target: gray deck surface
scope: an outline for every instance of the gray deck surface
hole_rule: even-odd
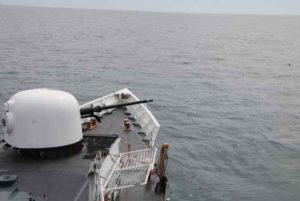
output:
[[[33,197],[41,197],[45,194],[48,200],[55,200],[59,201],[68,200],[74,200],[78,191],[88,178],[86,177],[91,161],[82,159],[84,152],[81,153],[72,157],[59,159],[46,159],[36,160],[28,158],[23,158],[22,155],[17,155],[13,149],[10,149],[0,154],[0,174],[15,174],[19,175],[19,180],[15,185],[18,189],[19,192],[31,193]],[[0,188],[0,192],[10,190],[5,188]],[[82,196],[79,200],[80,201],[88,200]],[[2,197],[1,201],[5,198]],[[87,189],[85,189],[87,195]]]
[[[101,121],[101,124],[99,125],[94,129],[87,132],[86,131],[86,135],[93,134],[115,134],[119,135],[120,138],[122,138],[120,144],[120,151],[123,152],[128,152],[128,143],[130,143],[130,149],[131,151],[139,149],[144,149],[148,148],[148,142],[143,141],[144,136],[137,133],[141,130],[138,126],[131,126],[131,131],[124,131],[123,125],[124,119],[128,119],[128,117],[125,113],[126,110],[121,108],[113,111],[113,113],[104,115]],[[133,121],[130,122],[134,123]]]
[[[90,159],[83,159],[87,153],[86,149],[76,155],[69,157],[54,159],[36,159],[25,157],[18,155],[12,147],[4,151],[0,151],[0,175],[5,174],[15,174],[19,175],[19,180],[13,186],[8,188],[0,187],[0,200],[3,201],[10,195],[11,195],[11,201],[28,201],[29,192],[36,201],[44,200],[51,201],[91,201],[91,190],[93,186],[93,177],[87,176],[91,161]],[[122,139],[120,145],[121,152],[128,152],[128,143],[129,141],[131,150],[144,149],[148,147],[148,143],[143,141],[143,136],[138,134],[139,128],[133,126],[130,132],[123,131],[123,120],[127,118],[124,109],[118,109],[109,114],[103,116],[101,124],[98,124],[96,128],[85,133],[86,136],[91,135],[99,135],[118,134]],[[131,189],[127,189],[120,192],[120,201],[127,201],[140,200],[147,201],[159,201],[164,200],[164,195],[155,193],[154,189],[158,178],[154,178],[148,185]],[[16,193],[12,194],[12,190],[17,188]],[[43,198],[45,193],[46,199]]]

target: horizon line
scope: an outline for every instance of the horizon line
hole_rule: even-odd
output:
[[[55,9],[64,9],[83,10],[89,10],[108,11],[113,11],[118,12],[116,11],[125,12],[139,12],[152,13],[171,14],[182,14],[201,15],[240,15],[244,16],[248,15],[255,16],[293,16],[297,17],[300,16],[300,14],[283,14],[255,13],[231,13],[223,12],[225,13],[205,12],[196,12],[170,11],[162,11],[144,10],[124,9],[112,9],[98,8],[78,7],[69,7],[61,6],[63,7],[55,6],[51,6],[31,5],[23,5],[0,3],[0,6],[16,7],[35,8]]]

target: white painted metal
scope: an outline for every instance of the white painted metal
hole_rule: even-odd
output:
[[[117,161],[120,154],[119,151],[119,145],[121,138],[118,138],[111,146],[109,150],[110,150],[109,153],[103,162],[100,171],[100,177],[103,178],[108,178],[108,177],[112,170],[116,162]]]
[[[146,106],[145,104],[140,104],[138,105],[128,106],[127,109],[132,114],[130,115],[136,119],[136,123],[140,124],[142,128],[142,131],[147,135],[144,137],[150,141],[150,147],[154,146],[155,139],[159,130],[160,126],[160,125],[156,119],[150,111]],[[116,104],[136,101],[140,100],[129,90],[130,89],[125,88],[121,90],[107,95],[95,100],[91,101],[80,106],[80,108],[88,107],[91,105],[96,106],[100,106]],[[122,99],[122,94],[126,94],[130,98],[126,99]],[[86,118],[81,121],[89,121],[89,118]],[[104,114],[104,113],[108,111],[102,111],[100,115]]]
[[[146,135],[146,139],[149,139],[150,143],[150,147],[153,147],[154,145],[155,140],[160,127],[160,125],[156,119],[150,111],[146,106],[145,104],[140,104],[142,105],[138,105],[137,108],[133,108],[136,110],[132,110],[129,112],[133,113],[130,115],[136,119],[136,123],[140,124],[142,126],[142,130]],[[129,99],[128,102],[135,101],[139,100],[132,92],[127,89],[122,89],[124,90],[131,95]],[[144,127],[149,120],[150,120],[148,127]]]
[[[143,185],[145,185],[149,176],[150,170],[153,169],[157,148],[148,149],[133,151],[131,152],[121,153],[112,170],[105,182],[102,191],[109,191],[127,188]]]
[[[108,178],[114,166],[116,161],[117,161],[120,154],[119,151],[119,145],[121,138],[118,138],[111,146],[109,150],[109,153],[103,162],[101,168],[96,170],[95,178],[94,193],[94,200],[98,200],[100,198],[101,201],[104,201],[104,197],[103,186],[106,180],[106,178]]]
[[[7,143],[18,148],[46,148],[63,146],[75,143],[82,139],[82,132],[79,105],[76,99],[69,93],[63,91],[48,89],[33,89],[31,90],[21,91],[12,96],[5,104],[4,123],[3,127],[5,133],[4,138]]]

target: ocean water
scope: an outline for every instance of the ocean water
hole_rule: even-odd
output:
[[[0,106],[16,92],[24,89],[45,87],[61,89],[72,93],[82,103],[122,88],[128,87],[141,98],[152,98],[156,101],[148,106],[162,125],[157,141],[157,145],[166,142],[170,143],[168,170],[168,175],[170,182],[170,200],[211,201],[265,201],[300,200],[300,16],[269,16],[178,14],[62,9],[29,8],[0,6]]]

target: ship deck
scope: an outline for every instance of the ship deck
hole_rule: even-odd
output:
[[[149,141],[145,140],[145,135],[141,131],[140,125],[135,125],[135,122],[132,120],[130,120],[132,126],[130,131],[125,131],[123,123],[125,119],[129,119],[125,108],[120,108],[112,111],[112,113],[105,114],[101,120],[101,124],[97,124],[96,128],[90,130],[85,133],[85,137],[86,136],[108,135],[106,134],[114,135],[118,135],[121,139],[119,146],[121,152],[125,152],[149,148]],[[155,190],[156,185],[159,180],[159,177],[152,177],[149,181],[146,186],[143,186],[131,188],[120,191],[119,201],[124,201],[141,200],[145,201],[164,201],[164,194],[156,193]],[[129,144],[130,148],[127,148]]]
[[[125,119],[128,119],[128,115],[125,114],[127,109],[121,108],[112,111],[112,113],[108,113],[102,116],[101,123],[97,123],[97,126],[93,129],[89,130],[83,134],[86,136],[93,135],[102,136],[113,135],[117,135],[121,138],[120,147],[120,152],[126,152],[140,149],[144,149],[149,147],[149,142],[145,140],[144,139],[145,135],[141,133],[141,129],[140,126],[136,125],[134,121],[130,120],[132,125],[130,131],[125,131],[124,129],[124,125],[123,123]],[[129,144],[130,148],[128,150],[128,146]]]
[[[4,201],[8,200],[13,201],[28,201],[30,196],[36,201],[44,200],[51,201],[92,201],[93,178],[87,174],[91,166],[92,159],[88,157],[88,146],[80,153],[72,156],[53,159],[33,158],[24,157],[16,152],[12,147],[5,150],[2,149],[4,143],[0,144],[0,175],[7,174],[15,174],[19,176],[18,181],[11,187],[0,187],[0,200]],[[97,124],[95,128],[84,133],[85,140],[95,138],[91,143],[102,143],[101,147],[95,148],[102,151],[107,150],[112,142],[108,143],[107,139],[115,139],[116,134],[121,138],[120,147],[120,151],[124,152],[148,148],[150,144],[144,138],[144,134],[139,134],[140,126],[132,126],[130,131],[124,131],[123,121],[129,117],[125,114],[126,110],[121,108],[115,110],[110,114],[103,115],[102,122]],[[159,179],[153,176],[146,186],[143,186],[122,190],[118,199],[121,201],[141,200],[148,201],[163,201],[165,195],[153,192]]]

